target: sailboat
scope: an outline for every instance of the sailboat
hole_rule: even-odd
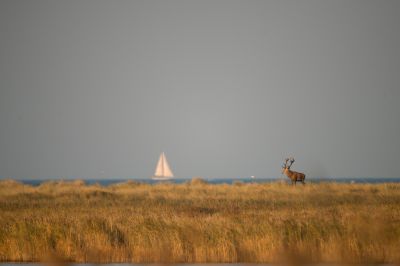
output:
[[[169,180],[173,178],[174,177],[166,158],[164,152],[162,152],[159,158],[154,175],[152,178],[154,180]]]

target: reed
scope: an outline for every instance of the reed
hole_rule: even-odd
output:
[[[400,263],[400,184],[345,184],[327,183],[293,187],[279,183],[251,184],[245,183],[211,185],[197,179],[183,184],[161,184],[153,185],[131,182],[117,184],[105,187],[98,185],[85,185],[83,181],[67,182],[48,182],[36,187],[29,186],[10,180],[0,181],[0,261],[40,261],[47,254],[57,254],[67,260],[77,262],[132,262],[136,263],[159,262],[191,263],[200,262],[237,262],[272,263],[293,257],[312,262]]]

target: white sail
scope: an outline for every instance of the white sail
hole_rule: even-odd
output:
[[[168,163],[165,155],[163,151],[161,154],[157,164],[154,176],[154,178],[161,179],[165,179],[172,178],[173,176],[173,174]]]
[[[163,152],[160,156],[160,157],[158,161],[154,175],[155,176],[163,176],[163,158],[164,160]]]

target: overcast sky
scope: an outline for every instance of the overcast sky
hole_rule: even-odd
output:
[[[254,175],[258,177],[278,177],[283,159],[289,155],[295,156],[294,170],[304,171],[308,177],[399,177],[400,145],[400,1],[337,0],[211,1],[114,1],[88,0],[84,1],[0,0],[0,178],[104,178],[108,177],[143,178],[152,176],[159,154],[164,151],[176,177],[189,178],[194,176],[232,178]]]

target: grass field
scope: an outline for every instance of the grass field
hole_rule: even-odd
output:
[[[271,263],[290,258],[313,262],[398,263],[400,259],[400,184],[337,184],[333,183],[300,185],[296,187],[275,183],[258,184],[210,185],[200,180],[193,180],[185,184],[164,184],[152,185],[129,182],[104,187],[97,185],[86,186],[82,181],[66,182],[46,182],[36,188],[10,180],[0,181],[0,261],[39,261],[47,254],[56,254],[69,261],[84,262],[254,262]]]

